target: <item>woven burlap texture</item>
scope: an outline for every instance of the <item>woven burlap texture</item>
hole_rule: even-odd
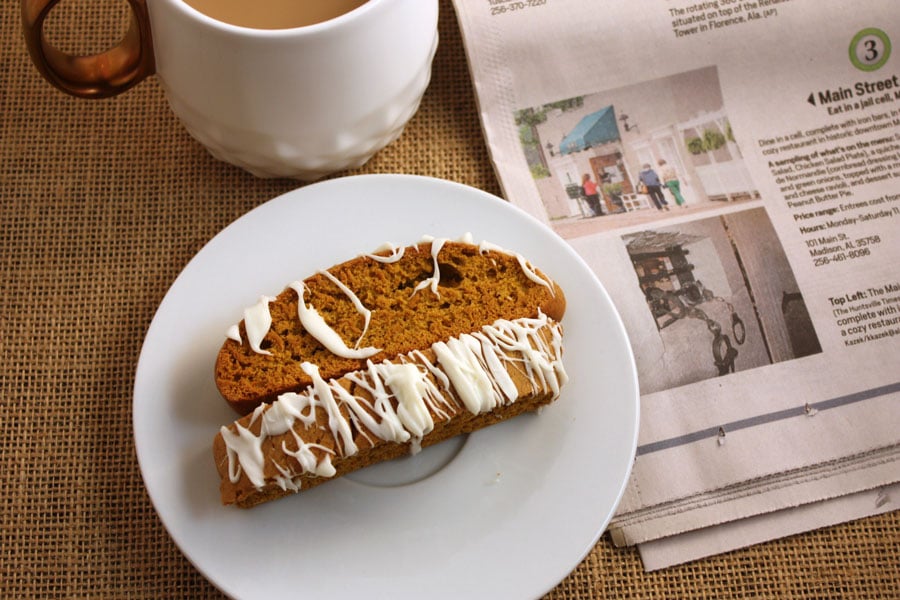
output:
[[[193,255],[222,228],[252,208],[300,184],[284,180],[260,180],[211,158],[183,129],[168,110],[158,83],[152,78],[121,97],[100,101],[75,100],[49,87],[32,67],[22,41],[18,3],[9,1],[0,14],[0,298],[0,598],[57,597],[215,598],[220,595],[182,556],[158,520],[142,484],[131,435],[131,391],[143,336],[166,290]],[[559,600],[573,598],[897,597],[900,583],[900,515],[893,513],[762,545],[656,573],[644,574],[636,551],[614,549],[606,537],[548,597]],[[355,173],[403,172],[444,178],[500,193],[482,135],[464,51],[450,2],[441,2],[440,41],[431,85],[420,109],[400,139]],[[125,27],[126,3],[68,0],[53,11],[51,34],[56,44],[72,51],[95,51],[114,41]]]

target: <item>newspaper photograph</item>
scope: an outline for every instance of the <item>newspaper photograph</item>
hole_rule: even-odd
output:
[[[546,223],[581,254],[611,295],[631,339],[641,390],[641,430],[631,482],[609,530],[616,544],[640,544],[667,538],[667,559],[654,561],[659,568],[703,555],[696,533],[681,555],[670,550],[679,535],[746,519],[759,533],[744,540],[778,537],[775,517],[802,506],[808,515],[817,503],[861,494],[900,482],[900,59],[891,48],[900,41],[900,13],[890,0],[851,4],[841,0],[658,0],[636,3],[619,0],[455,0],[488,150],[506,199]],[[847,508],[846,519],[865,516],[858,502]]]

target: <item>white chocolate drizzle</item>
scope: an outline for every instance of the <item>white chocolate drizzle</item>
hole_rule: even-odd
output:
[[[424,388],[425,384],[425,374],[414,365],[408,364],[391,365],[384,378],[385,384],[391,389],[398,401],[397,415],[403,427],[412,437],[420,439],[434,429],[434,423],[425,400]]]
[[[440,268],[438,260],[438,256],[443,246],[447,241],[444,237],[431,240],[431,254],[433,265],[433,271],[432,276],[424,280],[417,285],[413,291],[413,295],[424,288],[429,287],[434,295],[440,297],[438,290],[438,286],[440,281]]]
[[[494,397],[489,371],[483,368],[479,355],[480,343],[472,336],[468,335],[463,337],[452,339],[447,342],[439,342],[433,345],[439,364],[443,367],[461,400],[469,411],[475,415],[492,410],[500,399]]]
[[[229,480],[233,483],[237,482],[243,472],[254,486],[259,488],[265,485],[265,479],[263,473],[264,455],[262,451],[262,443],[266,436],[261,435],[254,435],[249,429],[237,424],[234,433],[228,427],[222,427],[220,431],[227,448],[228,456],[228,472]],[[255,421],[259,413],[259,409],[253,413],[250,425]]]
[[[312,378],[313,384],[303,392],[281,394],[273,404],[257,407],[246,426],[240,422],[220,430],[226,447],[229,481],[237,484],[243,473],[256,490],[275,484],[283,490],[299,491],[301,476],[333,477],[335,472],[331,456],[351,456],[360,451],[352,431],[372,442],[373,438],[396,443],[409,443],[412,453],[421,447],[422,440],[435,426],[434,419],[449,420],[462,409],[477,415],[514,402],[519,398],[549,393],[554,400],[568,377],[562,363],[561,326],[540,313],[538,317],[497,321],[475,333],[463,335],[431,346],[438,359],[431,363],[420,350],[401,356],[395,364],[389,361],[376,364],[369,360],[366,369],[349,373],[339,380],[324,381],[313,364],[304,363],[303,368]],[[282,441],[281,449],[285,456],[295,459],[285,466],[265,457],[261,447],[268,437],[290,433],[297,450],[289,449],[287,441]],[[334,449],[303,441],[302,431],[319,427],[331,432]],[[520,392],[510,374],[510,369],[521,373],[529,388]],[[317,409],[325,415],[326,424],[317,422]],[[462,407],[453,398],[453,390],[462,402]],[[350,393],[353,384],[362,392]],[[258,434],[250,431],[258,421]]]
[[[239,344],[242,343],[239,326],[236,324],[232,324],[226,331],[226,337],[235,341]]]
[[[344,417],[340,410],[332,388],[319,374],[318,366],[305,362],[300,365],[305,373],[310,376],[313,382],[312,388],[313,392],[312,398],[317,399],[323,406],[328,416],[328,425],[341,453],[346,456],[351,456],[357,453],[358,449],[354,441],[352,431],[349,423]]]
[[[343,358],[358,359],[364,359],[380,352],[379,348],[369,347],[352,349],[348,347],[337,332],[329,326],[322,316],[311,306],[307,306],[304,299],[306,288],[304,283],[296,281],[288,285],[298,294],[298,317],[304,329],[332,353]]]
[[[258,302],[244,311],[244,322],[249,344],[253,351],[260,354],[271,355],[271,352],[261,349],[261,343],[265,336],[271,326],[272,320],[268,304],[275,300],[266,296],[261,296]]]
[[[541,277],[522,255],[505,249],[483,240],[479,245],[479,252],[482,254],[487,251],[493,251],[509,255],[515,257],[519,265],[526,277],[532,281],[549,289],[551,293],[551,296],[555,297],[555,289],[551,282],[547,279]]]
[[[369,258],[378,262],[385,263],[393,263],[398,261],[405,255],[405,247],[397,247],[390,242],[386,242],[374,250],[372,254],[365,255]],[[386,256],[380,256],[380,252],[389,252],[390,254]]]
[[[358,349],[361,342],[368,330],[371,319],[371,311],[364,306],[355,293],[327,270],[319,271],[334,284],[350,299],[358,313],[364,317],[364,325],[363,330],[356,342],[354,348]]]

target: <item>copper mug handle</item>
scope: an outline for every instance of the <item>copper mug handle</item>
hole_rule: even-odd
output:
[[[43,21],[60,0],[22,0],[23,33],[32,60],[44,78],[61,90],[74,96],[86,98],[104,98],[122,93],[155,72],[155,65],[149,17],[145,0],[128,0],[131,10],[130,25],[125,35],[118,45],[105,52],[87,56],[75,56],[67,54],[50,45],[43,36]]]

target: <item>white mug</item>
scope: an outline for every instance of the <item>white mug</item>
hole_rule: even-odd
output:
[[[289,177],[310,181],[340,170],[358,167],[397,137],[417,109],[429,81],[437,40],[438,0],[369,0],[351,11],[321,23],[288,29],[255,29],[227,24],[207,16],[180,0],[128,0],[132,10],[131,26],[120,44],[107,52],[95,56],[71,57],[50,46],[43,37],[43,20],[59,0],[22,0],[25,39],[34,64],[45,78],[65,92],[82,97],[106,97],[121,93],[153,73],[160,79],[170,106],[189,132],[216,157],[263,177]]]

